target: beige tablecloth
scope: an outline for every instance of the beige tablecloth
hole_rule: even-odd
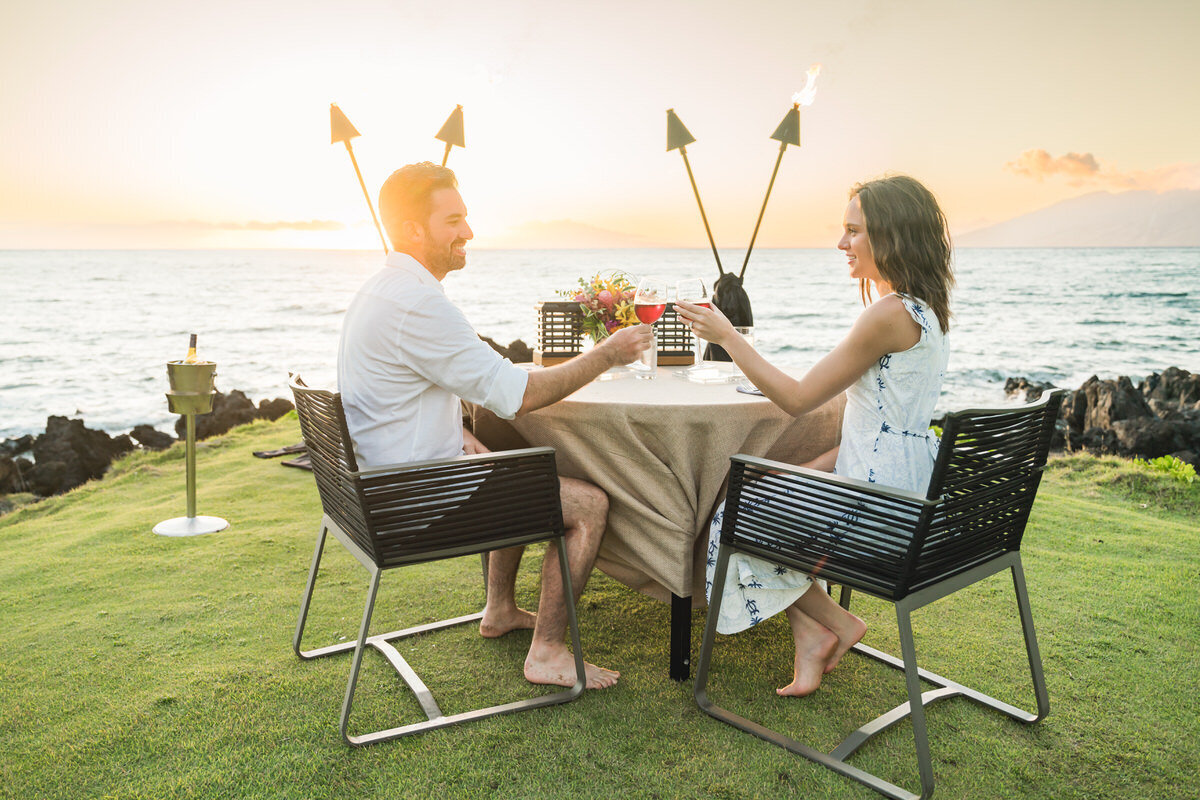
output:
[[[791,417],[764,398],[737,392],[734,384],[696,384],[674,376],[681,368],[660,368],[656,380],[620,379],[595,381],[560,402],[511,421],[502,421],[481,407],[468,406],[475,434],[492,450],[534,446],[554,446],[559,474],[591,481],[610,496],[608,527],[595,565],[616,580],[665,602],[672,593],[703,604],[704,562],[708,519],[724,492],[731,454],[741,453],[801,464],[838,444],[844,395],[799,418]]]

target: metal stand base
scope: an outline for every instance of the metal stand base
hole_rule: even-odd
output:
[[[1026,724],[1037,723],[1049,713],[1049,701],[1019,553],[1014,551],[895,602],[902,658],[897,658],[860,643],[853,646],[852,650],[905,673],[908,700],[857,729],[829,753],[823,752],[741,716],[713,703],[707,696],[707,683],[728,560],[733,549],[723,544],[718,554],[715,579],[704,639],[698,664],[694,695],[699,707],[711,716],[844,775],[894,800],[923,800],[933,794],[934,782],[924,709],[934,702],[953,697],[964,697]],[[1002,570],[1011,571],[1037,706],[1037,713],[1031,713],[918,667],[911,623],[911,611]],[[921,786],[920,794],[913,793],[850,764],[846,760],[871,738],[907,718],[911,720]],[[844,586],[840,605],[849,608],[850,590]],[[933,684],[935,689],[922,692],[921,681]]]
[[[585,689],[585,668],[564,540],[560,537],[554,540],[558,553],[577,678],[573,687],[532,698],[463,712],[445,716],[427,686],[391,643],[395,640],[477,621],[483,617],[480,612],[372,636],[369,629],[382,572],[363,551],[326,515],[318,532],[313,558],[293,640],[293,650],[299,658],[308,660],[340,653],[352,652],[351,667],[339,723],[341,735],[346,743],[357,747],[489,717],[567,702],[578,698]],[[302,639],[327,534],[331,532],[370,573],[370,583],[358,639],[308,650],[302,649]],[[349,720],[365,647],[371,647],[381,653],[413,692],[427,718],[423,721],[359,735],[349,733]],[[483,565],[485,588],[488,564],[484,552]]]
[[[195,516],[174,518],[159,523],[152,529],[155,534],[174,537],[183,537],[218,532],[229,527],[230,523],[221,518],[209,516]]]

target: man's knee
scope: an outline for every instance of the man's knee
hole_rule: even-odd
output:
[[[591,523],[598,523],[601,530],[609,508],[609,499],[605,492],[593,484],[581,480],[561,477],[560,482],[564,516]]]

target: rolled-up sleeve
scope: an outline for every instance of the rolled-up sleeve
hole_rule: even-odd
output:
[[[413,369],[429,381],[467,401],[483,406],[501,418],[512,419],[521,407],[528,381],[528,373],[501,356],[480,338],[460,310],[441,293],[437,292],[418,302],[407,315],[402,325],[397,331],[397,346]]]

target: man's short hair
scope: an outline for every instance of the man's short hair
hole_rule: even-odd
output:
[[[379,196],[379,208],[382,222],[395,248],[400,235],[400,227],[403,222],[411,220],[427,226],[431,212],[431,196],[436,191],[444,188],[457,189],[457,181],[454,172],[448,168],[427,161],[405,166],[392,173],[381,188]]]

